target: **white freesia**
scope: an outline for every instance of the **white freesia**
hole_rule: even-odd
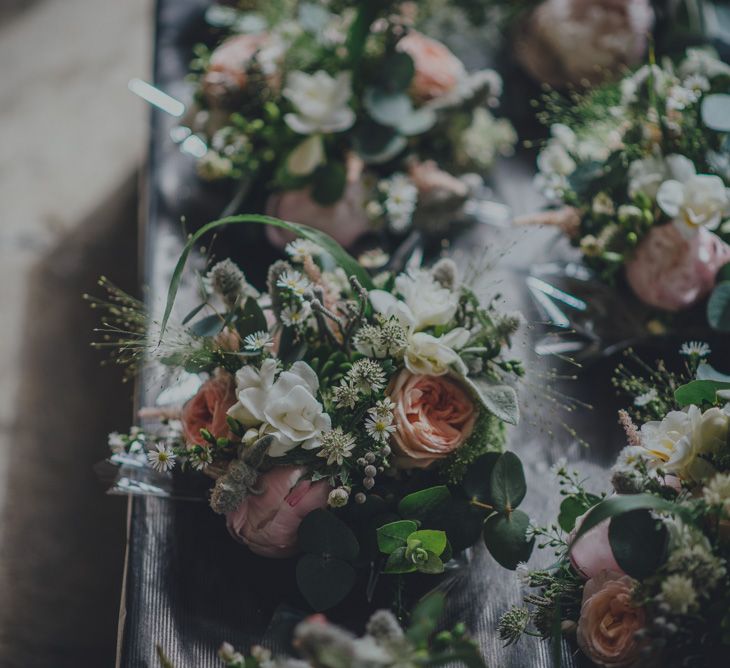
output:
[[[306,176],[312,173],[317,167],[325,162],[325,156],[324,147],[321,135],[317,134],[309,137],[300,143],[289,155],[287,161],[287,169],[289,173],[295,176]]]
[[[267,425],[261,433],[270,433],[276,437],[268,452],[269,456],[281,456],[298,445],[306,449],[319,448],[321,433],[331,428],[331,417],[324,412],[322,404],[315,398],[320,384],[317,375],[309,365],[301,361],[295,362],[288,371],[282,371],[276,378],[277,362],[270,358],[262,363],[260,370],[248,365],[236,373],[238,401],[228,411],[229,415],[249,428]]]
[[[453,370],[464,376],[469,372],[466,365],[456,351],[467,343],[471,335],[465,328],[457,328],[440,337],[435,337],[424,332],[415,332],[409,336],[404,357],[405,367],[414,374],[436,376],[443,375]]]
[[[657,203],[664,213],[673,218],[680,230],[689,235],[696,233],[699,228],[704,226],[711,230],[717,228],[724,218],[730,211],[730,193],[719,176],[703,174],[695,174],[683,182],[673,179],[663,182],[657,193]]]
[[[355,114],[348,104],[352,94],[351,80],[352,74],[348,71],[339,72],[336,77],[330,76],[327,72],[320,70],[311,75],[300,71],[291,72],[287,77],[286,85],[282,92],[283,96],[290,100],[298,112],[285,114],[284,120],[291,129],[300,134],[330,133],[344,131],[351,127],[355,120]]]

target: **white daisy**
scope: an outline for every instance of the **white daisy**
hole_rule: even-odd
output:
[[[203,471],[213,460],[212,454],[209,447],[201,447],[199,450],[197,449],[190,452],[188,458],[193,469],[199,471]]]
[[[309,282],[299,271],[287,271],[281,275],[277,282],[278,287],[289,290],[292,293],[301,297],[309,286]]]
[[[311,313],[311,307],[308,302],[304,302],[298,307],[288,306],[283,309],[280,316],[282,323],[287,326],[296,326],[304,324]]]
[[[658,398],[658,393],[656,389],[652,388],[646,392],[635,397],[633,402],[635,406],[639,407],[643,407],[647,405]]]
[[[706,343],[698,341],[689,341],[682,344],[678,353],[687,357],[700,357],[700,358],[708,356],[711,352],[710,346]]]
[[[307,257],[318,257],[322,252],[321,247],[312,241],[305,239],[297,239],[286,245],[285,250],[294,262],[304,262]]]
[[[365,423],[365,427],[368,434],[374,440],[379,443],[387,443],[392,433],[396,431],[396,427],[391,420],[375,417],[369,417]]]
[[[247,351],[256,352],[262,351],[273,344],[273,341],[268,332],[262,331],[258,331],[248,335],[244,339],[244,344]]]
[[[164,444],[159,444],[147,454],[148,461],[153,468],[160,472],[164,472],[172,470],[175,464],[176,456],[171,446]]]

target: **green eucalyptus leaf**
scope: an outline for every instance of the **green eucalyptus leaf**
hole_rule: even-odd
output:
[[[677,388],[674,393],[675,399],[680,406],[696,405],[700,406],[705,403],[711,404],[715,403],[717,391],[730,388],[730,383],[713,380],[695,380]]]
[[[392,92],[405,91],[411,84],[415,71],[415,65],[411,56],[405,52],[399,51],[387,56],[377,74],[379,88]]]
[[[407,142],[405,138],[396,132],[393,128],[372,121],[366,121],[359,126],[353,137],[354,146],[361,158],[368,164],[383,164],[393,159],[406,148]]]
[[[236,322],[236,328],[242,339],[255,332],[268,331],[268,325],[263,311],[255,298],[247,298],[242,311]]]
[[[377,530],[377,540],[380,551],[386,554],[390,554],[399,548],[405,547],[408,537],[418,530],[418,524],[410,520],[401,520],[381,526]]]
[[[371,117],[378,123],[390,127],[397,128],[402,120],[413,112],[413,106],[410,98],[406,93],[400,92],[390,92],[377,88],[366,88],[363,100],[366,109]]]
[[[490,494],[491,502],[498,510],[512,510],[518,507],[524,498],[527,489],[523,467],[519,458],[513,452],[504,452],[497,460],[491,473],[490,480]]]
[[[399,514],[404,517],[418,520],[426,516],[442,503],[446,503],[451,497],[448,487],[442,485],[429,488],[412,493],[406,496],[399,502],[398,509]]]
[[[528,539],[527,532],[529,525],[529,518],[523,511],[515,510],[508,515],[500,513],[496,513],[489,517],[485,523],[483,536],[485,544],[490,553],[499,564],[505,568],[514,570],[520,562],[526,562],[530,557],[535,541],[534,537]]]
[[[225,324],[224,318],[217,314],[204,317],[192,324],[189,329],[192,334],[201,337],[212,337],[221,332]]]
[[[723,332],[730,332],[730,280],[725,280],[716,285],[707,303],[707,316],[710,326],[714,329]]]
[[[332,513],[323,509],[317,509],[308,514],[300,524],[298,532],[298,546],[302,551],[352,561],[359,555],[359,545],[356,536],[349,527]]]
[[[160,340],[163,336],[172,311],[182,278],[182,274],[191,251],[200,238],[209,232],[223,226],[241,224],[253,224],[268,225],[285,229],[301,237],[314,242],[324,249],[348,275],[354,275],[366,289],[373,289],[373,284],[368,272],[333,239],[325,233],[305,225],[289,222],[263,215],[246,214],[223,218],[204,225],[191,236],[186,244],[174,269],[169,288],[166,305],[161,325]]]
[[[568,496],[561,502],[558,518],[558,523],[562,530],[566,532],[572,531],[575,526],[576,519],[585,513],[593,506],[600,502],[601,498],[595,495],[587,495],[587,499],[579,498],[575,496]]]
[[[428,131],[435,125],[437,118],[437,114],[433,109],[427,108],[423,108],[415,110],[401,119],[396,127],[401,134],[407,136],[413,136],[421,134]]]
[[[402,547],[395,550],[390,554],[387,561],[383,572],[387,574],[403,574],[417,571],[416,570],[416,565],[406,557],[406,548]]]
[[[437,556],[441,556],[445,550],[447,545],[447,537],[445,532],[437,530],[427,530],[419,530],[412,533],[408,536],[408,542],[413,541],[418,541],[423,549],[433,553]]]
[[[493,452],[489,452],[479,457],[473,462],[469,466],[462,481],[462,487],[469,499],[474,499],[483,503],[487,503],[491,500],[490,489],[491,474],[497,461],[501,457],[501,453]]]
[[[618,565],[631,577],[641,580],[653,574],[665,560],[668,540],[668,533],[665,525],[653,517],[648,510],[638,509],[612,518],[608,532],[611,549]]]
[[[323,206],[328,206],[332,205],[341,199],[345,190],[346,184],[346,170],[343,163],[336,161],[331,161],[317,169],[314,173],[311,191],[312,198],[319,204]]]
[[[721,132],[730,132],[730,95],[719,93],[705,96],[702,102],[701,109],[702,122],[710,129]]]
[[[342,601],[352,589],[356,580],[356,571],[350,564],[339,559],[330,558],[314,554],[304,554],[299,559],[296,569],[296,577],[298,586],[303,596],[314,610],[320,612],[333,607]]]

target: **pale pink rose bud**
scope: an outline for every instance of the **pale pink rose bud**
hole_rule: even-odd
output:
[[[202,88],[207,101],[213,106],[223,103],[228,98],[244,90],[248,81],[248,70],[254,56],[267,38],[266,34],[242,34],[228,38],[213,51],[210,58],[208,69],[202,78]]]
[[[568,539],[568,544],[572,546],[570,553],[570,560],[573,567],[582,577],[589,579],[594,577],[606,569],[623,575],[623,571],[616,561],[609,540],[609,528],[610,520],[605,520],[588,531],[573,545],[576,534],[588,513],[586,513],[577,518],[575,526]]]

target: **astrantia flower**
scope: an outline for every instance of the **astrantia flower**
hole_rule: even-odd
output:
[[[374,416],[368,418],[365,423],[365,427],[368,434],[374,440],[379,443],[387,443],[390,438],[390,435],[396,430],[396,426],[392,422],[393,418],[391,413],[390,419]]]
[[[707,343],[696,341],[689,341],[682,344],[679,351],[680,354],[687,357],[697,357],[702,358],[707,356],[711,353],[711,349]]]
[[[658,393],[656,389],[652,388],[644,393],[639,395],[634,398],[634,405],[638,407],[643,407],[647,405],[658,398]]]
[[[395,403],[388,397],[385,398],[376,402],[375,406],[368,409],[368,413],[372,416],[379,419],[392,419],[394,411],[396,407]]]
[[[147,454],[148,461],[153,468],[160,472],[164,472],[172,470],[174,468],[176,457],[172,447],[166,444],[159,444]]]
[[[385,385],[386,379],[386,375],[382,368],[377,362],[367,359],[363,359],[354,363],[352,367],[348,372],[347,376],[350,382],[362,391],[380,391]]]
[[[333,392],[335,405],[340,408],[346,408],[353,409],[359,400],[360,393],[357,387],[349,383],[343,381],[339,386],[335,387]]]
[[[245,337],[244,342],[246,350],[253,352],[258,352],[263,350],[272,345],[273,341],[269,333],[262,330],[253,333]]]
[[[319,256],[322,252],[321,247],[315,243],[306,239],[297,239],[286,245],[285,250],[294,262],[304,262],[306,258]]]
[[[351,127],[355,120],[355,114],[348,104],[352,93],[351,81],[352,73],[344,70],[335,77],[330,76],[327,72],[320,70],[311,75],[300,71],[290,72],[287,78],[286,85],[282,92],[283,96],[292,102],[298,113],[287,113],[283,118],[291,129],[300,134],[330,133],[344,131]]]
[[[326,459],[327,465],[337,464],[339,466],[343,465],[344,460],[352,455],[352,451],[355,446],[355,438],[351,434],[343,432],[342,427],[338,427],[333,430],[323,433],[321,437],[321,446],[317,455],[322,458]]]
[[[277,282],[277,286],[290,291],[297,296],[302,296],[307,288],[309,287],[309,282],[299,271],[287,271],[280,276]]]
[[[287,326],[296,326],[304,324],[311,313],[311,306],[307,301],[296,307],[288,306],[283,309],[280,316],[282,323]]]
[[[685,575],[681,574],[672,574],[663,581],[661,587],[661,600],[668,605],[671,611],[676,614],[684,615],[697,605],[697,595],[691,579]]]

